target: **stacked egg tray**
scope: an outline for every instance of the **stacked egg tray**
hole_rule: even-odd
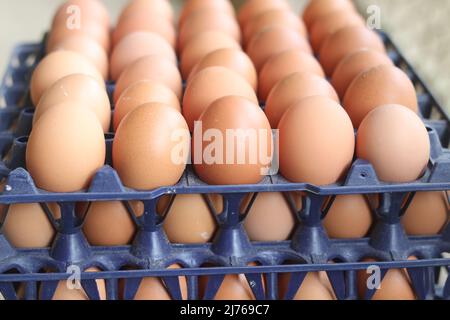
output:
[[[144,277],[160,277],[173,299],[182,299],[178,276],[186,276],[189,300],[213,299],[226,274],[244,274],[257,300],[293,299],[307,273],[313,271],[326,271],[338,299],[357,299],[357,272],[375,264],[380,267],[382,278],[390,268],[406,268],[418,299],[450,299],[450,276],[441,287],[436,285],[438,276],[443,269],[450,270],[450,259],[442,259],[442,254],[450,251],[450,225],[439,235],[427,237],[407,237],[399,221],[416,192],[450,190],[450,120],[429,91],[386,34],[380,33],[395,64],[405,70],[416,86],[420,103],[421,114],[428,129],[431,145],[431,158],[426,172],[420,180],[405,184],[387,184],[379,181],[371,164],[359,159],[355,160],[345,180],[338,184],[320,187],[312,185],[289,183],[281,175],[268,176],[258,185],[212,186],[203,183],[189,166],[178,185],[145,192],[138,192],[125,188],[111,165],[112,134],[106,137],[108,150],[107,165],[98,171],[89,189],[78,193],[56,194],[37,189],[25,168],[25,150],[33,116],[33,111],[28,92],[31,73],[43,54],[43,43],[21,45],[15,49],[0,90],[0,152],[4,161],[0,163],[0,176],[8,180],[0,199],[5,211],[9,204],[28,203],[40,203],[58,232],[51,248],[41,249],[14,249],[0,231],[0,292],[6,300],[17,300],[19,284],[25,285],[24,299],[51,299],[59,281],[69,279],[68,267],[75,265],[84,271],[94,266],[102,271],[81,273],[81,284],[90,300],[100,299],[95,279],[105,279],[107,299],[133,299]],[[202,194],[219,226],[212,243],[195,245],[171,244],[163,231],[164,217],[156,213],[157,200],[164,195],[171,195],[173,200],[177,194]],[[91,247],[82,233],[82,220],[75,213],[75,202],[91,202],[96,201],[123,201],[138,228],[133,245],[120,247]],[[321,222],[332,202],[324,208],[323,204],[332,197],[345,194],[380,194],[380,206],[373,210],[376,220],[368,238],[352,240],[334,240],[327,237]],[[284,192],[298,221],[298,225],[290,241],[269,243],[250,242],[242,224],[257,194],[262,192]],[[278,275],[282,273],[292,273],[286,294],[280,297],[278,290]],[[145,214],[137,219],[128,203],[131,199],[144,202]],[[293,201],[289,197],[291,190],[304,192],[302,211],[297,212]],[[223,194],[223,213],[216,212],[207,194]],[[44,203],[57,202],[61,209],[61,219],[55,221]],[[241,202],[250,193],[254,194],[245,212],[240,212]],[[208,277],[204,294],[200,296],[199,277]],[[364,298],[370,299],[376,291],[368,289]],[[358,262],[368,257],[375,259],[376,263]],[[123,292],[119,294],[119,281],[125,281]],[[173,264],[181,265],[182,269],[166,269]],[[108,83],[108,89],[111,94],[115,86]],[[419,260],[405,261],[413,255]]]

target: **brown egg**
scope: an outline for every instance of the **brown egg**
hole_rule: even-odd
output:
[[[390,269],[381,282],[380,287],[373,296],[371,300],[417,300],[409,277],[406,269]],[[367,291],[367,282],[369,279],[370,274],[366,273],[366,269],[358,272],[358,293],[361,299],[364,298]],[[363,262],[375,262],[375,259],[364,259]],[[415,256],[408,259],[409,260],[416,260]],[[371,285],[372,281],[370,281]]]
[[[252,101],[257,104],[258,100],[254,91],[247,81],[238,74],[230,70],[223,67],[210,67],[199,72],[191,80],[186,89],[183,100],[183,114],[192,133],[194,126],[194,121],[198,120],[203,112],[207,109],[212,102],[222,97],[231,95],[244,97]]]
[[[188,82],[199,72],[209,67],[217,66],[221,66],[236,72],[246,79],[255,91],[257,87],[257,73],[255,68],[252,62],[248,56],[243,52],[241,50],[229,48],[221,49],[212,52],[203,58],[194,68],[191,73],[189,77]]]
[[[162,16],[146,11],[137,12],[122,19],[118,24],[113,33],[113,46],[115,46],[125,37],[133,32],[144,31],[158,34],[162,37],[174,48],[176,44],[176,31],[171,21]]]
[[[177,60],[174,50],[167,41],[156,33],[138,31],[129,34],[123,38],[115,47],[112,53],[110,61],[111,80],[117,81],[124,70],[134,62],[140,58],[150,55],[161,55],[176,64]]]
[[[385,47],[380,37],[373,31],[363,26],[350,26],[341,29],[327,38],[327,40],[322,45],[319,56],[320,58],[320,62],[325,72],[330,77],[341,60],[351,53],[363,49],[371,49],[385,54]]]
[[[338,239],[345,238],[361,238],[366,236],[371,226],[373,221],[371,209],[368,203],[363,195],[342,195],[336,197],[327,215],[323,221],[323,224],[329,237]]]
[[[355,141],[353,126],[348,116],[342,107],[333,100],[326,97],[314,96],[299,101],[286,112],[279,123],[279,160],[281,174],[290,181],[296,183],[310,183],[318,185],[326,185],[335,183],[345,175],[353,160]]]
[[[77,106],[87,108],[95,113],[105,133],[109,131],[111,123],[111,109],[108,95],[104,87],[99,85],[97,80],[90,76],[82,74],[73,74],[60,79],[56,82],[47,90],[45,92],[36,108],[33,120],[34,125],[41,117],[41,116],[51,108],[57,105],[72,106],[71,102],[76,101],[80,102]],[[67,105],[63,104],[65,103],[70,103]]]
[[[273,193],[259,193],[256,198],[245,220],[244,225],[246,231],[251,241],[264,241],[268,242],[273,241],[284,241],[288,239],[294,228],[296,221],[295,216],[282,193],[275,192]],[[253,196],[251,193],[245,200],[243,208],[245,210]]]
[[[83,55],[91,61],[97,68],[102,75],[104,79],[108,78],[109,69],[108,61],[108,57],[105,51],[94,39],[87,35],[81,34],[77,34],[61,40],[60,42],[54,44],[54,46],[48,48],[48,52],[51,52],[59,50],[67,50],[77,52]]]
[[[418,113],[418,103],[415,89],[413,83],[401,69],[391,65],[380,65],[360,74],[354,79],[348,88],[345,95],[343,104],[355,127],[357,129],[368,113],[378,106],[386,104],[399,104],[409,108],[414,112]]]
[[[18,204],[10,205],[7,211],[7,215],[2,227],[2,232],[11,245],[17,248],[45,248],[50,246],[55,236],[55,230],[54,228],[40,204],[34,203],[32,204]],[[56,219],[60,218],[60,211],[58,205],[54,203],[49,203],[48,207]]]
[[[273,87],[280,81],[290,75],[297,72],[309,72],[317,75],[321,77],[326,77],[319,63],[313,56],[298,49],[291,49],[274,56],[265,63],[259,74],[259,82],[258,95],[261,101],[265,101]]]
[[[195,194],[191,195],[177,195],[167,214],[164,223],[164,229],[171,243],[195,244],[206,243],[211,241],[217,227],[216,221],[214,217],[214,213],[210,211],[206,201],[202,195]],[[207,195],[219,215],[223,210],[223,200],[221,196],[217,195]],[[170,196],[162,198],[158,204],[158,212],[161,214],[165,213],[169,204]]]
[[[85,219],[83,227],[83,231],[89,243],[94,246],[120,246],[130,244],[136,232],[137,228],[125,206],[121,201],[112,201],[110,202],[93,202],[90,207]],[[136,217],[140,217],[143,213],[143,202],[135,201],[130,203]]]
[[[252,60],[257,70],[260,70],[263,66],[270,58],[287,50],[292,49],[298,49],[308,53],[312,53],[312,51],[307,40],[298,33],[290,28],[277,26],[267,29],[265,29],[253,37],[249,43],[246,51]]]
[[[256,103],[243,97],[233,96],[227,96],[214,101],[200,117],[201,126],[195,127],[192,144],[192,155],[195,171],[202,180],[209,184],[215,185],[250,184],[260,183],[264,176],[271,165],[272,157],[272,132],[268,121],[263,112]],[[241,135],[239,131],[243,131],[245,135]]]
[[[402,219],[402,225],[404,226],[405,230],[408,235],[419,236],[434,235],[440,233],[444,226],[447,224],[449,216],[449,207],[447,193],[445,192],[419,192],[415,194],[414,198]]]
[[[242,274],[238,275],[235,274],[231,275],[226,275],[221,285],[214,298],[214,300],[220,301],[223,300],[232,300],[236,301],[241,300],[241,301],[250,300],[255,300],[255,297],[249,285],[246,277]]]
[[[114,131],[116,131],[119,125],[125,116],[139,106],[150,102],[166,104],[181,112],[181,107],[177,96],[165,85],[150,81],[145,81],[145,80],[136,83],[127,88],[120,96],[115,107],[114,118]]]
[[[48,36],[47,41],[46,48],[48,53],[52,47],[53,48],[59,43],[64,40],[73,36],[78,36],[82,35],[91,37],[95,41],[109,54],[111,47],[110,34],[108,29],[105,29],[95,21],[85,21],[81,23],[79,28],[68,28],[66,24],[56,25],[52,28]]]
[[[385,105],[376,108],[368,114],[361,124],[358,131],[357,138],[357,145],[356,150],[358,158],[369,161],[373,165],[379,179],[385,182],[402,183],[411,182],[419,178],[423,173],[428,163],[430,155],[430,142],[427,130],[421,119],[416,114],[406,107],[398,105]]]
[[[336,300],[327,276],[325,275],[326,283],[321,277],[319,272],[309,272],[305,277],[300,287],[294,297],[294,300]],[[279,290],[280,298],[284,298],[284,297],[287,292],[291,274],[280,274],[279,279]]]
[[[334,11],[329,13],[323,16],[319,16],[315,21],[311,27],[310,35],[310,39],[313,50],[318,53],[326,39],[334,33],[343,28],[351,26],[365,26],[365,23],[362,17],[356,12],[352,10],[344,10]]]
[[[104,133],[100,124],[94,113],[86,108],[78,105],[80,102],[65,102],[50,109],[35,123],[28,142],[26,153],[26,162],[27,168],[34,180],[36,186],[50,192],[75,192],[87,188],[96,172],[104,165],[106,150]]]
[[[148,277],[143,279],[140,285],[134,298],[134,300],[172,300],[169,292],[163,282],[160,278]],[[187,299],[187,282],[185,277],[178,277],[182,297],[183,301]],[[183,268],[179,265],[173,265],[167,269],[180,269]]]
[[[130,0],[122,11],[119,18],[119,23],[133,16],[138,15],[143,12],[150,13],[165,19],[170,22],[174,22],[174,11],[170,2],[166,0],[156,0],[158,1],[150,0]]]
[[[93,77],[104,87],[104,80],[100,73],[90,61],[82,55],[78,53],[70,51],[57,51],[49,54],[40,62],[34,71],[31,79],[30,92],[32,101],[35,106],[38,104],[40,99],[46,90],[52,86],[55,82],[66,76],[73,74],[85,74]]]
[[[246,26],[244,30],[244,37],[246,44],[250,41],[252,37],[264,29],[276,26],[284,26],[296,31],[300,34],[305,37],[307,36],[306,28],[302,21],[291,11],[286,10],[282,9],[275,9],[273,10],[265,11],[252,19]]]
[[[309,3],[304,10],[303,15],[303,20],[308,28],[309,30],[313,26],[314,22],[321,17],[340,10],[355,11],[354,5],[353,5],[352,1],[346,0],[316,0],[308,2]]]
[[[150,55],[139,59],[134,62],[127,68],[124,71],[116,83],[114,94],[114,101],[117,102],[121,95],[127,88],[136,83],[144,80],[161,83],[170,88],[177,96],[180,99],[182,95],[182,79],[178,69],[171,61],[164,57],[159,55]]]
[[[186,19],[198,11],[207,9],[225,13],[232,17],[235,17],[235,11],[232,3],[228,0],[191,0],[185,1],[180,15],[179,22],[179,28],[182,28]]]
[[[170,186],[176,184],[183,174],[187,163],[190,140],[187,124],[181,114],[169,106],[156,105],[149,103],[137,108],[126,116],[117,130],[113,146],[113,165],[125,186],[141,190],[149,190],[164,186]],[[175,153],[180,150],[180,155]],[[152,162],[152,166],[147,165]]]
[[[289,11],[291,10],[289,3],[285,0],[247,0],[239,9],[238,20],[243,30],[246,26],[252,19],[265,12],[271,10],[279,9]]]
[[[288,76],[277,83],[268,96],[265,109],[265,112],[271,124],[272,128],[276,128],[284,113],[295,103],[305,98],[313,96],[320,96],[327,97],[336,101],[339,102],[339,98],[331,85],[323,78],[314,74],[306,72],[299,72]]]
[[[58,9],[54,16],[52,24],[52,28],[56,27],[54,26],[66,25],[69,23],[74,23],[73,18],[78,12],[83,23],[88,22],[94,22],[103,28],[103,29],[108,30],[110,26],[110,18],[108,10],[105,6],[103,2],[98,0],[68,0],[63,3]],[[72,7],[76,7],[77,11]]]
[[[240,45],[233,38],[226,34],[222,32],[218,31],[206,31],[199,34],[193,38],[185,48],[181,55],[181,70],[183,79],[187,79],[191,71],[195,66],[203,58],[210,53],[219,49],[228,48],[241,49]]]
[[[241,33],[239,25],[233,16],[211,8],[209,9],[204,9],[196,11],[187,17],[179,31],[178,40],[178,48],[180,52],[183,52],[185,47],[189,44],[189,42],[199,34],[206,31],[211,31],[213,30],[222,32],[233,38],[236,42],[241,43]]]
[[[363,49],[347,55],[344,59],[343,58],[336,68],[332,76],[331,83],[342,100],[343,99],[348,88],[353,80],[360,74],[374,67],[385,64],[394,65],[387,55],[373,50]]]
[[[72,301],[85,300],[89,300],[89,298],[84,290],[85,289],[72,289],[67,286],[67,281],[60,281],[52,298],[52,300],[57,301]],[[101,279],[97,279],[96,282],[100,300],[106,300],[106,289],[105,280]],[[100,272],[99,268],[91,268],[86,270],[86,272]]]

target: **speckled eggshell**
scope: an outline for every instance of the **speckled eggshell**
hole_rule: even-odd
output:
[[[412,110],[400,105],[385,105],[378,107],[368,114],[361,124],[357,134],[357,144],[356,151],[358,158],[369,161],[373,165],[379,179],[385,182],[405,183],[414,181],[422,175],[428,163],[430,155],[430,142],[427,130],[421,119]]]
[[[353,127],[348,116],[342,107],[333,100],[326,97],[314,96],[302,100],[290,108],[283,116],[278,126],[280,138],[279,149],[281,174],[290,181],[296,183],[311,183],[317,185],[327,185],[335,183],[344,177],[352,162],[354,153],[355,139]]]

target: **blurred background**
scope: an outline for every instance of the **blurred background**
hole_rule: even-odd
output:
[[[439,101],[450,113],[450,0],[435,0],[431,1],[421,0],[354,0],[362,14],[366,14],[368,5],[378,5],[381,10],[381,18],[382,28],[391,35],[391,37],[428,85]],[[12,47],[21,42],[38,42],[50,25],[53,13],[64,0],[0,0],[0,76],[4,72]],[[116,18],[127,0],[104,0],[113,18]],[[307,0],[290,0],[295,11],[300,13]],[[177,10],[182,4],[184,0],[172,0]],[[233,0],[237,7],[245,0]]]

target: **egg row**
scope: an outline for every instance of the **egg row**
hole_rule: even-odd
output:
[[[220,195],[177,195],[172,204],[170,195],[159,199],[157,210],[159,215],[164,218],[163,227],[171,243],[194,244],[211,242],[218,227],[214,214],[220,214],[223,210],[223,201]],[[139,201],[132,201],[127,204],[117,201],[115,202],[95,202],[90,205],[79,203],[76,209],[78,215],[84,219],[83,231],[89,243],[94,246],[117,246],[128,245],[132,242],[137,229],[133,217],[138,218],[143,215],[143,204]],[[257,195],[250,207],[248,207],[254,195],[250,194],[241,203],[241,212],[246,214],[244,227],[251,241],[268,242],[289,240],[297,224],[295,215],[285,195],[281,193],[262,193]],[[6,216],[2,216],[3,226],[1,231],[15,248],[44,248],[50,246],[55,236],[55,231],[42,206],[38,204],[16,204],[3,211]],[[324,228],[330,238],[339,239],[355,239],[367,236],[374,222],[372,209],[376,204],[377,198],[372,196],[368,198],[361,195],[350,195],[348,196],[337,196],[323,220]],[[425,192],[416,194],[401,221],[407,234],[413,236],[435,235],[442,231],[448,222],[449,208],[446,192]],[[55,203],[47,204],[49,210],[55,219],[60,219],[60,209]],[[290,197],[295,205],[295,210],[300,211],[302,206],[300,194],[292,193]],[[214,207],[215,212],[211,212],[208,203]],[[33,220],[29,219],[29,214],[33,214]]]

